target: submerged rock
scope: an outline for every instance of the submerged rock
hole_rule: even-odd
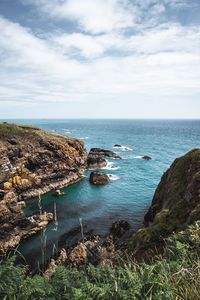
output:
[[[151,160],[152,158],[150,156],[146,155],[141,158],[144,160]]]
[[[65,193],[59,189],[58,189],[54,191],[53,195],[56,196],[61,196],[65,195]]]
[[[89,178],[90,183],[91,183],[95,185],[102,185],[106,184],[110,182],[110,179],[108,175],[104,173],[100,172],[92,172],[90,175],[90,180]]]

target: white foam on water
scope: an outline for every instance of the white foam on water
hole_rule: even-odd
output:
[[[84,140],[86,140],[90,138],[87,136],[85,137],[79,137],[79,139]]]
[[[142,156],[134,156],[135,159],[142,159],[144,157]]]
[[[66,129],[61,129],[63,130],[65,134],[71,134],[75,132],[75,130],[73,128],[72,130]]]
[[[111,174],[108,174],[110,180],[113,181],[119,180],[121,178],[119,176]]]
[[[122,145],[120,146],[113,146],[113,148],[120,149],[123,151],[133,151],[133,149],[127,146]]]
[[[112,162],[107,161],[107,165],[104,167],[100,169],[110,170],[114,170],[112,171],[117,170],[121,168],[118,166],[114,166],[114,163]]]

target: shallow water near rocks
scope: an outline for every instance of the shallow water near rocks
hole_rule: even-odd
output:
[[[36,125],[46,130],[51,130],[68,136],[80,138],[84,140],[87,151],[92,147],[99,147],[112,150],[124,158],[122,160],[116,159],[108,159],[108,166],[102,170],[111,176],[112,182],[104,186],[94,186],[89,183],[89,178],[90,170],[86,172],[81,182],[64,189],[66,195],[59,197],[53,196],[51,192],[42,197],[42,205],[44,210],[53,212],[56,206],[58,224],[58,229],[54,223],[49,224],[46,231],[46,246],[45,259],[48,259],[58,248],[70,245],[77,241],[81,238],[80,227],[80,218],[83,225],[85,236],[89,232],[106,235],[113,222],[122,219],[129,222],[133,231],[137,230],[143,219],[143,217],[151,202],[154,192],[162,174],[168,168],[175,158],[184,154],[193,148],[200,147],[200,121],[166,120],[11,120],[19,123]],[[41,262],[41,235],[38,234],[21,243],[18,250],[25,258],[27,262],[32,266],[36,266],[39,261]],[[37,199],[27,200],[26,214],[30,215],[38,211]],[[145,161],[140,158],[145,155],[151,156],[153,160]],[[121,144],[123,147],[112,148],[116,144]]]

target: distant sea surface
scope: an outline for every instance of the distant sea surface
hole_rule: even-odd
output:
[[[66,196],[55,198],[51,192],[42,197],[42,205],[44,210],[53,212],[56,206],[58,222],[58,229],[53,222],[47,227],[46,234],[46,260],[59,248],[70,245],[81,238],[80,233],[80,221],[83,225],[85,236],[89,232],[105,236],[113,222],[122,219],[129,222],[133,231],[138,229],[143,219],[144,215],[151,203],[153,195],[162,175],[176,158],[184,154],[193,148],[200,147],[200,120],[27,120],[8,120],[12,122],[35,125],[46,130],[54,131],[67,136],[79,138],[85,142],[85,146],[87,150],[93,147],[99,147],[112,150],[124,158],[121,160],[108,159],[108,167],[102,171],[112,175],[113,181],[105,186],[94,186],[89,183],[89,175],[91,171],[87,171],[82,181],[69,187],[64,189]],[[37,234],[23,242],[18,249],[31,265],[36,264],[41,258],[41,235]],[[38,212],[37,200],[33,199],[27,202],[26,214],[29,215]],[[145,161],[140,158],[144,155],[148,155],[153,158],[149,161]],[[113,149],[114,144],[119,144],[125,147]]]

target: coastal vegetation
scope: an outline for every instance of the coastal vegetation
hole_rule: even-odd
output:
[[[119,260],[115,265],[108,265],[96,266],[90,265],[80,268],[66,268],[63,266],[59,266],[54,274],[49,278],[42,274],[30,276],[26,267],[14,266],[14,256],[5,262],[1,262],[0,271],[0,298],[6,300],[33,300],[38,299],[42,300],[51,299],[84,300],[82,299],[92,300],[96,299],[109,300],[190,300],[200,300],[200,221],[188,226],[182,231],[172,235],[166,239],[164,250],[162,255],[156,255],[152,261],[147,263],[143,262],[139,263],[127,257]]]

